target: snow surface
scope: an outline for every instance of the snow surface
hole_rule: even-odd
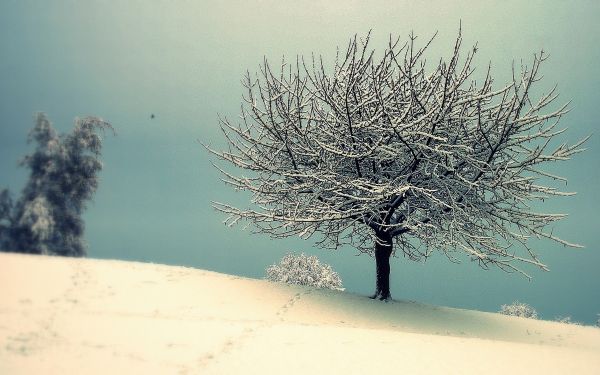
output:
[[[421,304],[407,301],[384,303],[348,293],[266,282],[190,268],[119,261],[53,257],[2,253],[0,257],[0,374],[242,374],[363,374],[368,373],[451,374],[600,374],[600,329]]]

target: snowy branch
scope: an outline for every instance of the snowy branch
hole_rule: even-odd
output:
[[[429,256],[432,249],[441,250],[452,259],[455,251],[466,253],[483,267],[495,265],[507,271],[520,271],[514,263],[528,263],[546,269],[526,243],[530,237],[547,238],[567,246],[580,246],[561,239],[545,229],[565,215],[536,213],[530,209],[530,201],[571,194],[542,184],[549,179],[567,181],[542,169],[547,164],[568,159],[581,151],[585,138],[571,146],[562,144],[551,152],[548,148],[565,129],[556,129],[559,119],[568,112],[567,104],[552,111],[545,110],[557,99],[556,87],[536,100],[531,97],[532,86],[540,80],[539,67],[546,59],[544,52],[534,55],[531,67],[513,68],[513,82],[494,90],[490,68],[479,86],[471,77],[476,46],[463,54],[459,32],[449,62],[441,60],[433,70],[426,72],[424,54],[431,40],[422,48],[416,48],[414,35],[403,45],[391,39],[380,61],[369,48],[369,34],[363,42],[353,38],[344,54],[338,55],[332,72],[326,72],[322,58],[298,58],[295,64],[282,63],[276,72],[265,59],[257,75],[247,73],[243,82],[246,90],[239,123],[221,118],[220,126],[228,144],[228,150],[207,149],[220,159],[248,173],[242,176],[219,168],[228,184],[252,194],[252,204],[247,210],[216,202],[213,207],[229,215],[225,223],[232,224],[246,218],[260,230],[275,237],[321,235],[320,245],[332,248],[349,243],[365,252],[372,252],[373,238],[382,233],[390,233],[403,253],[413,259]],[[517,249],[516,244],[523,245],[524,255]]]

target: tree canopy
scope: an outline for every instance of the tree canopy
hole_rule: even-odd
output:
[[[208,149],[217,157],[235,168],[231,171],[217,165],[227,184],[253,194],[248,208],[237,208],[225,203],[215,203],[215,207],[228,215],[227,223],[232,224],[241,219],[249,220],[260,231],[275,237],[298,235],[306,239],[319,233],[318,244],[332,249],[348,243],[364,252],[377,253],[377,245],[415,260],[430,256],[437,249],[454,261],[456,254],[465,253],[482,267],[497,266],[506,271],[524,272],[518,263],[528,263],[547,270],[529,244],[530,238],[547,238],[567,246],[579,246],[555,236],[548,226],[566,215],[534,211],[531,202],[575,193],[560,191],[551,181],[567,181],[545,170],[544,165],[566,160],[583,150],[582,145],[587,138],[570,145],[554,142],[565,130],[557,125],[568,110],[567,104],[556,106],[557,86],[534,98],[532,87],[541,79],[540,67],[548,56],[542,51],[534,55],[530,65],[513,66],[512,82],[495,88],[489,64],[482,81],[473,79],[473,60],[478,46],[463,51],[460,31],[448,60],[441,59],[432,69],[428,68],[425,53],[433,38],[419,48],[411,34],[406,42],[391,38],[380,58],[369,46],[369,34],[363,40],[351,39],[344,53],[338,53],[332,70],[326,69],[323,57],[297,58],[295,64],[283,62],[275,70],[265,58],[257,74],[247,73],[243,81],[246,90],[238,122],[221,117],[220,126],[227,143],[227,150]]]

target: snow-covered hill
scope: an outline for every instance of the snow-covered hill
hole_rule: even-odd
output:
[[[424,305],[406,301],[383,303],[353,294],[278,284],[189,268],[131,262],[34,256],[2,253],[0,259],[0,374],[336,374],[397,373],[410,374],[600,374],[600,329],[511,317],[495,314]]]

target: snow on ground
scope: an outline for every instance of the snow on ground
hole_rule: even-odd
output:
[[[413,374],[600,374],[600,329],[504,316],[496,314],[432,306],[407,301],[379,302],[353,294],[272,283],[189,268],[119,261],[50,257],[2,253],[0,259],[0,374],[326,374],[406,373]]]

